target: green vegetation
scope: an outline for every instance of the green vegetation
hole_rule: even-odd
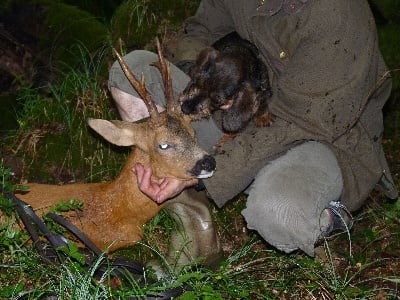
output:
[[[240,195],[221,210],[211,207],[222,241],[225,257],[217,270],[209,270],[193,262],[177,273],[171,271],[168,277],[158,280],[152,270],[146,270],[145,276],[135,277],[128,275],[121,281],[114,279],[111,268],[99,276],[95,276],[104,257],[100,257],[90,269],[85,268],[77,244],[72,243],[60,250],[66,258],[60,266],[42,262],[10,201],[0,193],[0,299],[42,299],[53,296],[63,299],[140,299],[158,292],[176,287],[187,288],[179,299],[396,299],[400,293],[400,202],[389,203],[379,194],[371,194],[366,206],[356,214],[356,222],[351,234],[341,234],[322,244],[321,259],[313,259],[299,252],[286,255],[269,246],[254,232],[248,232],[240,212],[245,204],[245,195]],[[49,30],[37,37],[40,45],[34,59],[32,74],[41,73],[44,68],[49,74],[45,81],[26,75],[15,79],[18,97],[14,104],[16,118],[0,128],[8,130],[2,133],[1,149],[22,161],[17,177],[1,160],[0,165],[0,185],[13,190],[20,179],[58,183],[77,181],[111,180],[119,171],[129,150],[111,146],[88,129],[85,120],[89,117],[109,119],[118,118],[106,85],[107,69],[114,60],[109,46],[122,44],[124,49],[152,47],[153,38],[157,35],[166,40],[177,32],[183,19],[193,13],[199,1],[180,0],[176,1],[127,0],[123,1],[43,1],[16,1],[8,0],[0,5],[0,10],[8,11],[15,3],[39,3],[46,6],[47,16],[41,19]],[[163,260],[168,247],[168,238],[175,225],[168,213],[163,211],[146,225],[144,240],[131,248],[120,250],[116,253],[138,261]],[[400,68],[399,39],[400,26],[398,1],[383,1],[375,0],[385,20],[378,26],[381,48],[390,69]],[[399,185],[399,157],[400,125],[399,118],[400,72],[393,72],[393,93],[388,105],[385,119],[386,129],[384,145],[397,185]],[[53,209],[58,212],[80,209],[79,200],[66,199]],[[61,230],[47,219],[51,230]],[[104,3],[94,10],[97,16],[88,12],[99,3]],[[7,119],[12,119],[9,112]]]
[[[80,45],[76,45],[81,55],[80,69],[70,68],[63,73],[63,80],[55,84],[50,84],[45,93],[37,88],[28,87],[20,89],[18,101],[22,102],[22,107],[17,116],[19,127],[18,135],[14,145],[14,151],[24,158],[30,170],[35,170],[36,176],[44,178],[48,181],[53,182],[64,176],[72,179],[83,176],[86,181],[111,179],[117,174],[125,155],[115,155],[126,153],[130,149],[118,149],[106,143],[90,132],[86,123],[87,118],[93,118],[116,119],[117,117],[112,108],[111,100],[105,90],[104,84],[98,81],[100,70],[104,62],[105,52],[100,52],[95,56],[91,56],[89,52]],[[25,176],[30,177],[29,173]],[[85,174],[81,173],[85,170]]]
[[[141,0],[127,0],[121,4],[115,12],[111,20],[111,29],[113,40],[121,40],[125,42],[128,49],[137,48],[145,45],[157,35],[163,39],[165,37],[173,31],[177,31],[182,24],[182,20],[186,17],[190,16],[196,9],[200,0],[193,1],[183,0],[173,1],[163,0],[159,1]]]
[[[99,273],[99,267],[105,258],[100,256],[89,269],[84,267],[84,258],[78,251],[77,245],[72,243],[58,250],[66,256],[61,265],[52,265],[43,263],[31,244],[25,231],[21,229],[19,217],[13,213],[12,204],[1,195],[0,200],[1,215],[0,240],[1,259],[0,270],[0,298],[17,299],[23,296],[27,299],[41,299],[46,296],[56,296],[60,299],[130,299],[135,296],[139,299],[163,291],[178,287],[186,289],[179,299],[307,299],[311,297],[319,299],[395,299],[399,289],[399,276],[400,258],[394,255],[400,246],[400,230],[398,225],[400,218],[400,208],[398,203],[380,205],[381,199],[373,199],[357,218],[355,230],[351,235],[351,245],[346,234],[338,235],[325,244],[326,258],[322,261],[314,260],[301,253],[283,254],[267,246],[257,235],[245,232],[243,220],[240,216],[238,208],[234,203],[229,204],[225,211],[213,209],[213,215],[223,233],[222,241],[226,248],[226,257],[217,270],[209,270],[194,263],[185,267],[178,273],[170,272],[166,278],[158,279],[150,269],[146,271],[144,276],[133,276],[126,273],[122,281],[115,281],[111,268]],[[132,260],[147,261],[151,259],[163,260],[168,242],[169,232],[174,229],[174,223],[166,212],[162,212],[146,225],[144,241],[131,248],[118,251],[115,255],[128,257]],[[10,170],[0,164],[0,176],[3,185],[11,186],[8,181],[11,177]],[[60,210],[79,209],[79,205],[63,203]],[[237,199],[240,208],[244,202],[244,196]],[[222,228],[230,228],[229,233]]]

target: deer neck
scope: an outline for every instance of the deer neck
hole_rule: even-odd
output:
[[[136,175],[132,171],[136,163],[140,163],[146,166],[149,165],[150,159],[148,155],[137,147],[135,147],[131,152],[125,164],[122,169],[121,173],[112,181],[108,183],[106,189],[108,193],[112,194],[112,197],[121,201],[125,200],[130,202],[130,199],[133,197],[140,199],[148,200],[149,198],[142,193],[138,187]]]

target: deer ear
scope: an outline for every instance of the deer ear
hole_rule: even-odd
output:
[[[120,121],[116,120],[112,121],[102,120],[104,119],[88,119],[88,125],[99,134],[109,142],[116,145],[121,146],[131,146],[135,144],[135,137],[133,127],[138,124],[131,123],[126,121]]]

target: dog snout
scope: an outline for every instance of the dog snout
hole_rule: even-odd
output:
[[[182,94],[180,104],[181,102],[181,109],[184,114],[188,115],[199,114],[202,109],[204,105],[204,104],[207,100],[207,95],[200,89],[196,86],[192,84],[185,89]]]
[[[193,101],[187,100],[182,103],[181,108],[182,112],[187,115],[194,114],[196,111],[196,106]]]

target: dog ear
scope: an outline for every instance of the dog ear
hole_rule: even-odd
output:
[[[243,82],[240,88],[237,93],[234,97],[232,106],[228,109],[222,112],[222,126],[224,131],[230,133],[236,133],[240,131],[247,126],[250,121],[254,116],[258,109],[259,105],[259,101],[257,92],[254,86],[248,82]]]
[[[205,63],[215,61],[218,56],[219,56],[220,52],[217,50],[211,47],[206,47],[199,53],[198,60],[198,64],[200,65],[204,65]]]
[[[205,80],[210,77],[210,74],[212,74],[214,69],[215,69],[215,62],[216,58],[220,55],[219,51],[211,47],[207,47],[202,50],[199,54],[195,64],[191,69],[190,72],[190,77],[195,81],[199,81],[200,85]]]

